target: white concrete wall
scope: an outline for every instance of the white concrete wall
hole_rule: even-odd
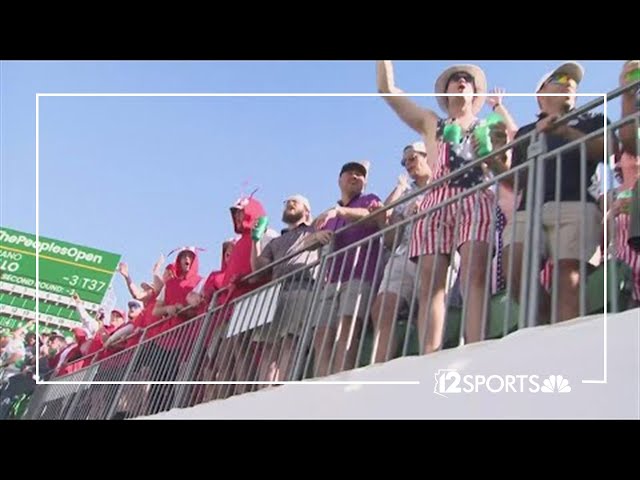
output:
[[[554,326],[543,327],[517,332],[501,340],[491,341],[421,357],[410,357],[329,377],[321,380],[356,381],[419,381],[420,385],[323,385],[310,383],[285,385],[181,410],[177,409],[147,418],[162,419],[292,419],[345,419],[388,418],[392,419],[557,418],[579,419],[584,418],[640,418],[640,339],[639,320],[640,310],[635,310],[608,316],[607,366],[608,376],[606,384],[584,384],[581,380],[602,380],[604,375],[604,319],[600,316],[577,320]],[[523,379],[524,393],[510,391],[492,393],[481,387],[478,393],[451,393],[444,397],[434,393],[435,375],[439,369],[456,369],[461,376],[470,375],[539,375],[533,381],[539,384],[550,375],[562,375],[568,380],[571,391],[567,393],[530,393],[529,388],[537,390],[529,378]],[[501,385],[500,379],[494,378],[489,385],[498,390]],[[518,376],[513,387],[520,390]]]

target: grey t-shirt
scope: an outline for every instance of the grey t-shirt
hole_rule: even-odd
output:
[[[281,236],[273,239],[266,246],[259,257],[259,259],[271,263],[288,255],[300,250],[303,242],[307,237],[315,232],[315,228],[304,224],[292,229],[283,230]],[[306,265],[314,263],[318,258],[318,250],[303,252],[282,263],[276,265],[273,269],[273,279],[279,278]]]

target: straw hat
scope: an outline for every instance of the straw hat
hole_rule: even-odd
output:
[[[485,74],[481,68],[475,65],[469,64],[458,64],[450,67],[440,74],[435,83],[435,93],[446,93],[447,82],[452,75],[457,72],[465,72],[473,76],[475,82],[476,94],[483,94],[487,92],[487,83]],[[481,110],[487,97],[484,96],[475,96],[473,99],[473,113],[476,114]],[[443,96],[436,97],[438,104],[442,110],[448,114],[448,98]]]

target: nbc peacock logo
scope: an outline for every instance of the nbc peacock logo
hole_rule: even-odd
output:
[[[541,392],[548,393],[567,393],[571,392],[571,388],[568,380],[561,375],[551,375],[544,380],[541,388]]]

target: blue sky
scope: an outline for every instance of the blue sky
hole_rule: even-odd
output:
[[[371,168],[368,190],[385,199],[402,170],[398,162],[403,146],[417,139],[380,98],[210,98],[180,98],[48,97],[40,99],[40,235],[122,254],[135,281],[148,280],[151,267],[159,254],[183,245],[197,245],[208,249],[201,255],[201,274],[206,274],[219,265],[221,241],[233,235],[228,207],[241,193],[259,188],[256,197],[264,204],[275,228],[280,228],[282,201],[288,194],[301,193],[309,198],[315,215],[333,205],[339,196],[337,181],[340,165],[351,160],[370,160]],[[26,62],[0,61],[0,226],[35,233],[35,93],[375,93],[375,61],[329,61],[225,62],[192,61]],[[557,61],[400,61],[394,62],[397,85],[410,93],[431,93],[438,74],[452,63],[476,63],[485,70],[490,87],[501,86],[511,93],[530,93],[541,76],[561,63]],[[587,71],[579,92],[608,92],[617,87],[622,61],[580,61]],[[507,98],[505,102],[520,126],[532,121],[537,110],[534,98]],[[120,278],[114,282],[121,306],[128,296]],[[609,105],[609,118],[616,121],[620,113],[619,99]],[[439,112],[434,98],[416,98],[418,102]]]

